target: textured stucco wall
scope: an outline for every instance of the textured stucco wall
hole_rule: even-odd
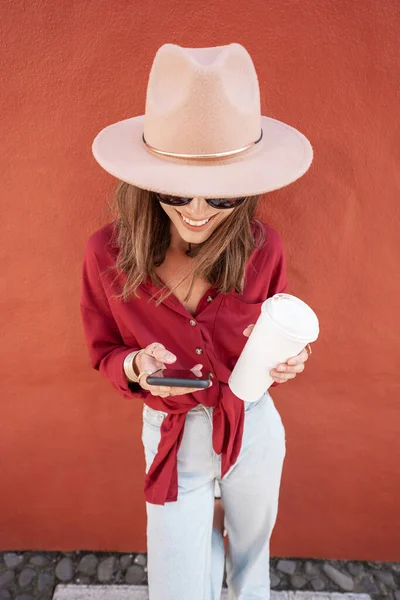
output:
[[[113,182],[93,161],[90,150],[92,138],[105,124],[143,112],[148,72],[156,49],[165,41],[191,46],[217,45],[237,41],[249,48],[259,73],[264,113],[295,125],[311,139],[316,153],[312,169],[302,180],[265,198],[262,207],[263,217],[280,231],[287,249],[291,291],[309,302],[320,316],[322,333],[305,375],[276,391],[274,397],[286,425],[288,450],[283,479],[280,512],[272,546],[273,555],[400,560],[398,517],[400,447],[399,424],[399,279],[397,274],[399,219],[399,4],[396,0],[325,2],[321,0],[232,2],[132,2],[97,0],[65,2],[15,0],[1,4],[1,147],[2,218],[1,339],[0,537],[2,549],[72,549],[145,550],[145,513],[142,489],[144,464],[140,439],[141,406],[118,397],[99,375],[90,370],[78,312],[79,280],[82,251],[88,235],[107,219],[106,206]]]

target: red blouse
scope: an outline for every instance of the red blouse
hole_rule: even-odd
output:
[[[158,306],[151,298],[159,290],[150,280],[139,287],[139,296],[125,302],[115,298],[121,291],[126,276],[109,268],[115,265],[118,249],[112,244],[113,224],[109,224],[98,231],[89,239],[84,256],[81,303],[81,312],[92,366],[101,372],[124,397],[142,399],[149,407],[169,413],[161,425],[161,437],[157,454],[145,479],[145,497],[147,502],[158,504],[178,500],[177,456],[184,430],[186,413],[201,402],[204,406],[213,407],[213,446],[216,453],[221,455],[222,477],[235,462],[240,452],[244,421],[244,403],[231,392],[227,384],[231,372],[247,340],[243,333],[247,326],[257,321],[263,300],[286,289],[286,271],[282,243],[277,233],[265,224],[265,241],[262,247],[254,250],[248,262],[243,294],[232,292],[223,295],[211,287],[203,296],[194,315],[190,314],[173,294]],[[214,374],[212,388],[197,393],[165,398],[155,397],[135,384],[129,383],[123,369],[123,361],[130,352],[144,347],[158,341],[178,357],[172,368],[189,369],[200,361],[204,366],[204,372]]]

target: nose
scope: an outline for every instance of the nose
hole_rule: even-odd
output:
[[[197,217],[200,218],[205,216],[207,212],[208,205],[203,197],[194,197],[190,203],[184,208],[186,208],[185,212],[189,214],[193,217]]]

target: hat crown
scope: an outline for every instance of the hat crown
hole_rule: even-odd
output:
[[[250,144],[259,138],[261,127],[260,98],[258,79],[251,57],[242,45],[234,43],[229,45],[209,48],[185,48],[171,44],[165,44],[158,51],[153,62],[148,83],[144,124],[144,133],[146,141],[152,146],[162,151],[183,154],[205,154],[231,151]]]

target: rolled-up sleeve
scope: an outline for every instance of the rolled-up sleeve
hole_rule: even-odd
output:
[[[80,306],[83,325],[91,363],[93,368],[97,370],[110,381],[114,388],[126,398],[146,398],[148,393],[137,384],[129,382],[123,368],[123,361],[130,352],[141,349],[138,345],[129,346],[125,345],[111,311],[109,303],[104,290],[101,276],[96,257],[89,243],[86,249],[83,263],[81,297]]]

